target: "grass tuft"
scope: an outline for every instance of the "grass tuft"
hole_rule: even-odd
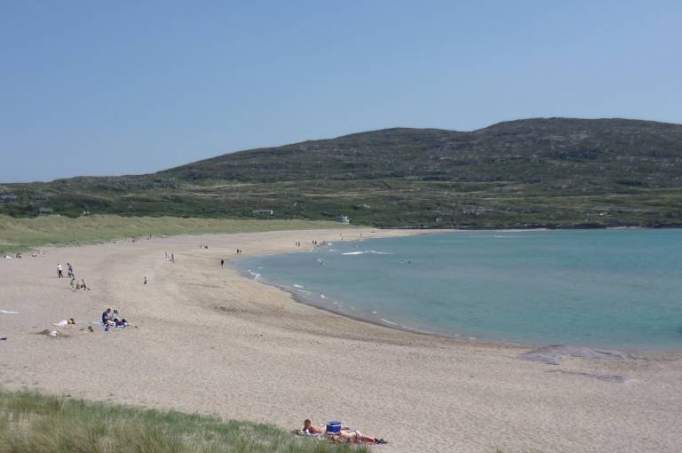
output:
[[[219,452],[244,453],[261,452],[286,453],[368,453],[368,448],[332,444],[322,440],[297,437],[275,426],[241,421],[224,421],[218,418],[171,411],[162,411],[43,395],[33,392],[11,392],[0,389],[0,453],[215,453]]]

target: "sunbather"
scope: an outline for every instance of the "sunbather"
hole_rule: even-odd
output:
[[[311,419],[305,419],[302,433],[310,435],[316,435],[323,434],[331,440],[336,442],[349,443],[385,444],[388,443],[383,439],[365,435],[358,431],[352,430],[348,427],[343,426],[339,432],[332,433],[326,431],[326,427],[313,425]]]
[[[113,313],[112,318],[113,322],[116,327],[127,327],[128,323],[126,319],[121,317],[118,311],[119,310],[114,310]]]
[[[358,431],[354,431],[347,427],[343,427],[340,432],[336,433],[327,433],[327,436],[332,440],[337,442],[350,443],[384,444],[388,443],[383,439],[365,435]]]
[[[317,426],[313,425],[310,419],[306,419],[304,422],[303,431],[303,433],[310,434],[320,434],[324,433],[326,428],[323,426]]]

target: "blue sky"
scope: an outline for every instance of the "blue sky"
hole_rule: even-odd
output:
[[[0,1],[0,182],[41,180],[80,175],[108,175],[150,172],[232,151],[396,126],[472,130],[500,121],[536,116],[627,117],[682,123],[682,1],[372,1],[127,1]]]

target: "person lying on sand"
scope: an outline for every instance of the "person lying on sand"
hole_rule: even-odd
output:
[[[326,436],[331,440],[335,442],[344,443],[355,443],[378,444],[386,444],[387,442],[383,439],[365,435],[358,431],[353,431],[346,427],[344,427],[340,432],[336,433],[327,433]]]
[[[325,427],[323,426],[317,426],[313,425],[310,419],[306,419],[305,421],[304,419],[303,433],[308,434],[321,434],[325,432]]]
[[[75,325],[76,323],[75,319],[74,318],[70,318],[67,320],[62,320],[56,323],[53,323],[54,326],[61,327],[65,327],[71,325]]]
[[[121,317],[118,311],[119,310],[114,310],[113,313],[112,317],[113,323],[116,327],[127,327],[128,323],[126,319]]]
[[[336,433],[326,432],[326,427],[313,425],[311,419],[305,419],[302,434],[315,435],[324,434],[330,440],[341,443],[355,443],[378,444],[386,444],[387,442],[383,439],[365,435],[358,431],[351,430],[349,427],[342,427],[340,432]]]

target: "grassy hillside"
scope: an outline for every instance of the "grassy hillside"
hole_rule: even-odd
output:
[[[32,218],[16,218],[0,215],[0,252],[9,252],[48,244],[63,245],[90,243],[121,238],[140,237],[150,234],[157,236],[162,235],[251,232],[322,228],[343,228],[341,224],[334,222],[327,222],[298,220],[192,219],[168,217],[125,217],[110,215],[95,215],[72,218],[61,216],[43,216]]]
[[[225,421],[212,417],[192,415],[172,411],[166,412],[42,395],[28,392],[9,392],[0,390],[0,453],[195,453],[206,452],[321,453],[368,452],[366,448],[352,448],[347,445],[334,445],[324,441],[296,437],[275,426],[247,422]]]
[[[391,129],[350,135],[342,137],[229,154],[148,175],[92,178],[86,177],[31,184],[7,184],[0,187],[0,212],[14,216],[30,216],[49,211],[77,217],[84,211],[126,215],[302,219],[331,220],[344,213],[355,223],[395,227],[455,227],[466,228],[620,226],[682,226],[682,125],[619,119],[586,120],[554,118],[511,121],[470,132],[423,129]]]

